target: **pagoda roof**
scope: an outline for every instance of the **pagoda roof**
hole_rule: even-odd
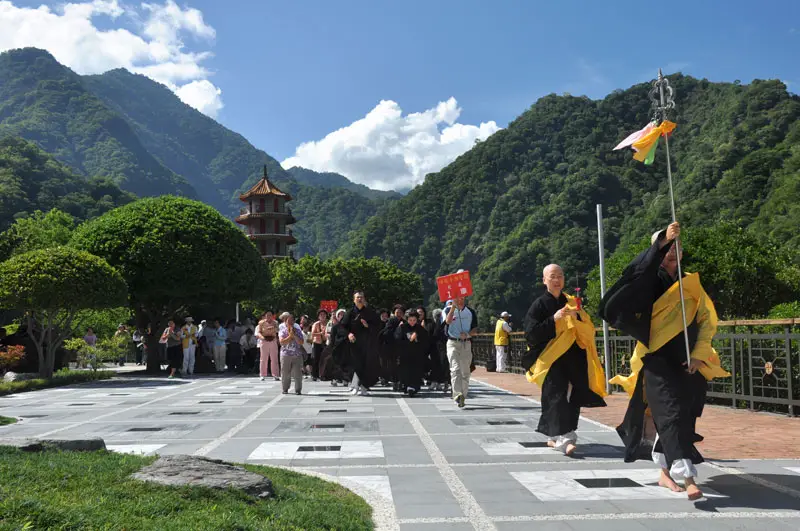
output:
[[[252,187],[246,192],[240,195],[240,200],[244,201],[252,197],[270,196],[268,195],[284,197],[288,200],[291,200],[291,196],[277,188],[268,178],[266,165],[265,164],[263,177]]]

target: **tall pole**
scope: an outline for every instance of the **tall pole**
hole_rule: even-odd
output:
[[[602,204],[596,204],[597,212],[598,241],[599,251],[600,282],[601,286],[601,299],[605,294],[606,287],[605,282],[604,240],[602,209]],[[611,377],[611,362],[609,346],[609,329],[607,321],[603,320],[603,337],[604,357],[606,372],[606,390],[608,394],[612,394],[612,387],[609,381]]]
[[[691,362],[691,353],[688,338],[685,299],[683,289],[681,261],[680,263],[681,253],[680,237],[675,240],[675,249],[677,261],[677,268],[681,306],[683,322],[685,346],[687,359],[687,369]],[[661,121],[666,120],[666,115],[667,109],[674,106],[672,99],[672,90],[662,72],[659,68],[657,84],[659,93],[660,106],[658,108],[661,113]],[[671,211],[673,223],[677,222],[675,204],[671,166],[668,134],[664,135],[667,169],[669,187]],[[664,88],[666,84],[670,93],[670,102],[666,100]]]

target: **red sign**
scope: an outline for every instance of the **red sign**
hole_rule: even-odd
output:
[[[437,278],[437,283],[440,300],[444,302],[459,297],[467,297],[472,295],[473,291],[469,271],[447,275]]]
[[[329,315],[335,311],[338,307],[338,301],[332,300],[321,301],[319,308],[327,311]]]

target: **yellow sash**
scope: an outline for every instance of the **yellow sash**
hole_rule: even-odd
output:
[[[707,380],[719,377],[727,377],[731,375],[721,367],[720,358],[712,346],[711,341],[716,333],[718,318],[713,303],[702,287],[698,273],[692,273],[683,278],[683,282],[687,324],[693,322],[696,318],[699,328],[698,337],[690,357],[704,362],[699,370]],[[649,348],[638,341],[630,361],[631,373],[628,377],[619,375],[611,379],[610,383],[622,386],[629,395],[633,395],[640,370],[643,366],[642,358],[649,353],[658,350],[684,330],[680,300],[679,283],[675,282],[654,304],[651,322]]]
[[[602,397],[608,396],[605,389],[605,375],[598,356],[595,339],[595,329],[590,317],[585,311],[579,310],[581,320],[571,317],[555,321],[556,331],[556,337],[549,342],[533,366],[526,371],[526,377],[529,382],[542,386],[550,367],[558,359],[577,341],[578,346],[586,351],[588,366],[588,373],[589,387],[593,392]],[[577,305],[574,297],[564,294],[566,296],[568,309],[577,310]]]

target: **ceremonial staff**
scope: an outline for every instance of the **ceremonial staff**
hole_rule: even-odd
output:
[[[659,69],[657,80],[653,82],[653,87],[649,93],[649,97],[653,104],[654,110],[653,121],[660,124],[667,120],[667,111],[675,108],[673,90],[667,78],[663,76],[661,68]],[[686,347],[687,367],[691,364],[691,355],[688,337],[686,312],[682,278],[680,237],[675,240],[675,249],[677,261],[677,269],[683,322],[685,349]],[[672,176],[668,134],[663,134],[664,139],[671,211],[673,223],[677,221]]]

